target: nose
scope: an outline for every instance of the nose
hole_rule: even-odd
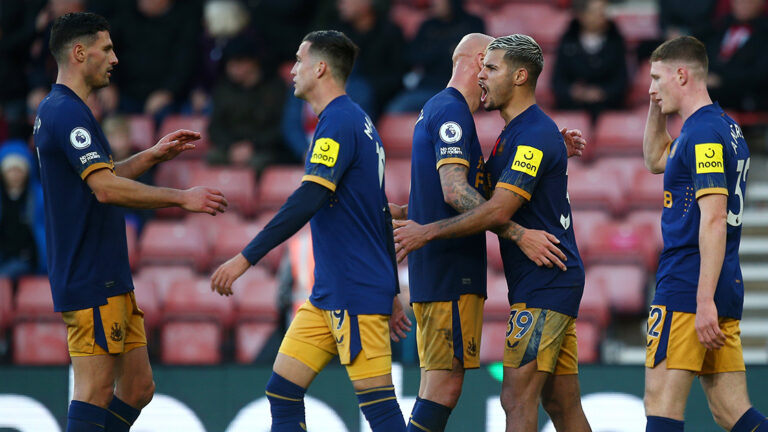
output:
[[[485,72],[485,68],[483,67],[477,75],[477,77],[479,80],[483,80],[487,79],[487,75]]]
[[[297,63],[294,63],[294,64],[290,72],[291,75],[294,76],[298,73],[296,72],[297,68]]]

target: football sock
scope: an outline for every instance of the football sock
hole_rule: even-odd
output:
[[[106,423],[107,410],[98,406],[87,403],[82,401],[72,400],[69,406],[67,418],[67,427],[66,432],[104,432]]]
[[[106,419],[106,430],[110,432],[128,432],[140,414],[141,410],[132,407],[121,400],[116,396],[114,396],[107,409],[108,413]]]
[[[754,407],[750,407],[740,418],[736,423],[731,430],[731,432],[759,432],[768,431],[768,421],[766,421],[766,416],[759,412]]]
[[[680,432],[684,430],[684,423],[685,422],[668,418],[655,416],[647,416],[646,432]]]
[[[304,399],[305,389],[287,380],[281,376],[273,372],[266,386],[266,394],[269,401],[272,417],[272,432],[291,432],[306,431]]]
[[[376,387],[355,392],[358,398],[360,408],[368,422],[373,432],[405,432],[406,428],[405,423],[394,392],[394,386],[388,386]]]
[[[443,432],[445,428],[449,416],[451,412],[451,408],[426,399],[417,398],[413,408],[407,429],[408,432]]]

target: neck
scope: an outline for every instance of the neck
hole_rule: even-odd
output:
[[[75,74],[64,68],[59,68],[56,84],[64,85],[73,91],[78,97],[85,102],[93,91],[92,87],[88,85],[80,74]]]
[[[338,97],[346,94],[343,87],[333,83],[332,85],[324,86],[318,86],[315,92],[307,98],[307,101],[310,105],[314,113],[319,116],[327,106],[331,102]]]
[[[505,122],[505,125],[530,107],[536,103],[534,92],[526,87],[517,87],[514,91],[513,96],[507,105],[503,106],[500,113]]]
[[[460,92],[466,101],[471,112],[474,113],[478,110],[480,103],[478,94],[477,73],[476,68],[466,62],[459,61],[454,68],[453,74],[446,87],[451,87]]]
[[[689,94],[685,96],[678,112],[684,122],[694,113],[702,107],[713,103],[707,91],[706,87],[702,85],[697,87]]]

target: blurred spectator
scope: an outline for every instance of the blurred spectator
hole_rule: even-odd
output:
[[[715,27],[713,32],[702,37],[707,47],[710,65],[708,80],[709,90],[713,100],[718,100],[723,107],[741,110],[764,110],[768,108],[768,58],[764,52],[768,44],[768,18],[763,13],[766,0],[731,0],[731,13],[722,19]]]
[[[422,23],[415,38],[408,47],[407,56],[410,64],[413,68],[412,74],[406,75],[415,78],[417,84],[399,94],[388,106],[387,111],[394,112],[406,112],[419,111],[427,100],[445,87],[450,78],[452,70],[452,57],[454,49],[463,36],[470,33],[484,33],[485,29],[482,19],[466,12],[463,6],[463,0],[431,0],[431,17]]]
[[[25,0],[3,0],[0,6],[0,84],[0,116],[8,125],[8,134],[12,137],[23,138],[27,133],[26,129],[27,118],[25,97],[28,91],[28,84],[25,71],[29,56],[29,48],[34,37],[34,31],[33,18],[36,11],[32,2]]]
[[[688,35],[696,35],[701,33],[712,27],[713,23],[717,0],[700,0],[693,2],[689,0],[658,0],[659,16],[659,25],[663,40],[668,40],[676,37]]]
[[[294,161],[282,143],[280,125],[280,118],[286,90],[281,80],[273,72],[262,67],[262,58],[258,45],[250,38],[238,38],[229,43],[225,51],[225,74],[217,81],[213,93],[213,110],[209,129],[209,133],[213,146],[209,154],[209,161],[213,163],[229,163],[240,166],[252,166],[259,171],[269,164]]]
[[[44,212],[42,187],[32,174],[33,161],[30,153],[22,141],[4,143],[0,150],[0,240],[0,276],[15,278],[25,274],[46,272]]]
[[[609,108],[621,108],[628,88],[628,82],[624,40],[614,22],[606,16],[606,0],[578,0],[573,3],[575,16],[561,39],[557,52],[557,57],[552,82],[558,109],[587,109],[595,117],[601,110]]]
[[[338,0],[337,5],[341,22],[338,29],[342,31],[358,45],[360,51],[351,75],[347,83],[347,91],[351,98],[360,105],[374,120],[392,96],[398,93],[402,86],[402,78],[406,68],[404,56],[405,44],[400,28],[388,18],[388,2],[381,0]]]
[[[154,114],[158,119],[174,109],[174,104],[186,100],[192,81],[194,67],[197,63],[196,50],[199,35],[201,14],[197,2],[166,0],[137,0],[122,2],[114,6],[120,9],[111,22],[112,30],[111,34],[119,61],[114,74],[115,85],[101,90],[99,96],[106,112],[113,112],[117,106],[121,112]]]
[[[290,61],[295,59],[296,48],[309,29],[317,11],[319,4],[327,0],[243,0],[250,10],[254,28],[266,37],[269,42],[270,51],[275,57],[277,62]]]
[[[296,160],[304,161],[318,122],[318,118],[312,110],[308,103],[294,96],[293,91],[291,87],[285,100],[285,106],[282,115],[281,126],[283,137],[288,148],[292,153]]]

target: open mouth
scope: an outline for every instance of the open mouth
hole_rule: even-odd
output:
[[[481,81],[477,84],[480,86],[481,90],[481,96],[480,98],[481,102],[485,102],[486,98],[487,98],[488,92],[486,88]]]

